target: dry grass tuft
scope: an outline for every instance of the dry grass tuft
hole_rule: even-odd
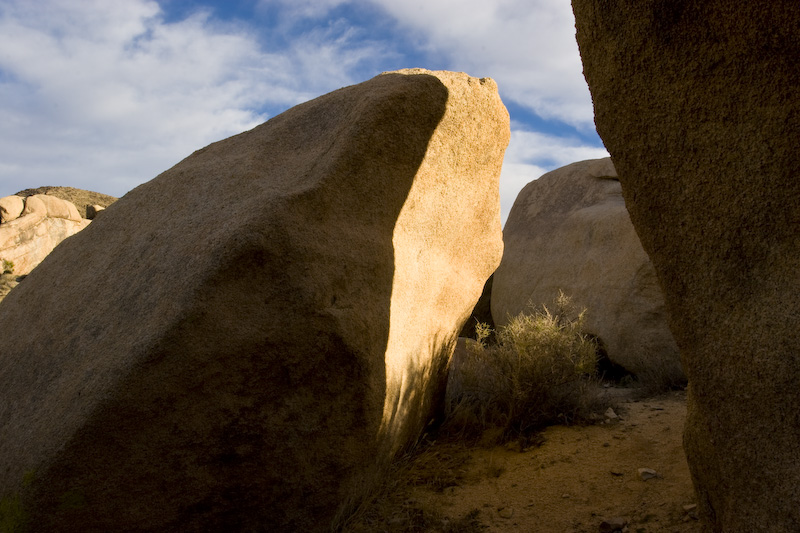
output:
[[[491,332],[486,325],[477,327],[477,340],[468,342],[466,356],[451,370],[446,401],[446,420],[442,428],[448,433],[465,438],[479,438],[491,430],[498,437],[491,444],[516,438],[527,440],[546,425],[569,424],[589,420],[591,415],[603,407],[596,393],[597,383],[596,375],[597,343],[583,332],[585,310],[577,311],[567,296],[561,293],[552,306],[517,315],[506,325],[496,330],[496,343],[491,345],[484,342]]]

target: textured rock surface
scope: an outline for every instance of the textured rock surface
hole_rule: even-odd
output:
[[[305,103],[252,130],[208,146],[115,203],[84,231],[57,249],[0,305],[0,322],[16,335],[0,339],[0,493],[19,492],[35,531],[327,531],[336,515],[367,492],[382,463],[418,436],[437,409],[443,393],[445,367],[457,334],[502,255],[497,177],[509,135],[508,116],[493,81],[459,74],[408,71],[385,74]],[[92,313],[77,313],[71,304],[77,295],[92,294]]]
[[[29,274],[60,242],[87,227],[89,221],[81,218],[74,205],[67,201],[54,197],[36,195],[25,198],[25,205],[20,216],[0,225],[0,259],[14,262],[14,273],[20,275]]]
[[[577,308],[587,308],[586,329],[601,339],[611,360],[634,373],[661,371],[680,376],[681,372],[678,350],[667,325],[663,299],[652,264],[643,249],[630,221],[613,164],[609,158],[574,163],[548,173],[525,186],[516,199],[504,228],[504,256],[495,276],[492,294],[492,314],[497,324],[502,325],[532,304],[536,308],[552,304],[560,290],[572,298]]]
[[[800,523],[800,301],[800,98],[796,95],[800,82],[800,3],[791,0],[752,4],[725,0],[660,2],[653,0],[572,0],[585,72],[594,100],[598,130],[615,163],[634,226],[657,271],[690,384],[685,446],[706,527],[714,531],[795,531]]]

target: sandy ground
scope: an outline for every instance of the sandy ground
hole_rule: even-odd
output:
[[[647,400],[620,402],[616,410],[620,418],[592,426],[552,427],[542,432],[542,444],[522,450],[516,443],[487,449],[475,448],[456,450],[451,446],[434,444],[416,458],[403,474],[410,482],[398,482],[395,489],[376,499],[358,524],[348,529],[352,531],[535,532],[592,532],[621,530],[602,524],[615,519],[627,525],[622,531],[639,533],[660,532],[688,533],[701,531],[693,506],[695,499],[681,441],[682,429],[686,411],[685,392],[675,392]],[[433,461],[451,474],[439,474],[436,480],[414,471],[430,471]],[[643,468],[655,470],[657,476],[644,480],[639,471]]]

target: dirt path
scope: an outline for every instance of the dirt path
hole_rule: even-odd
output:
[[[462,448],[460,452],[435,444],[419,456],[404,473],[406,481],[397,483],[395,490],[377,499],[352,531],[526,532],[599,532],[604,521],[624,519],[626,531],[634,533],[666,532],[687,533],[701,531],[694,510],[689,507],[695,503],[688,469],[681,445],[681,437],[685,411],[685,393],[679,392],[644,401],[621,403],[618,409],[619,419],[588,427],[553,427],[543,431],[544,444],[520,452],[518,446],[503,446],[490,449]],[[639,468],[653,469],[657,476],[643,481]],[[437,464],[442,471],[435,480],[430,477]]]

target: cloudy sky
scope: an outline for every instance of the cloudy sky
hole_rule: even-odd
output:
[[[64,185],[120,196],[139,184],[149,180],[207,144],[251,128],[297,104],[346,85],[362,82],[384,71],[410,67],[464,71],[474,76],[495,78],[512,120],[512,135],[501,178],[501,198],[504,220],[519,189],[548,170],[576,161],[607,155],[594,129],[590,96],[582,75],[569,0],[90,0],[0,0],[0,198],[31,186]]]

